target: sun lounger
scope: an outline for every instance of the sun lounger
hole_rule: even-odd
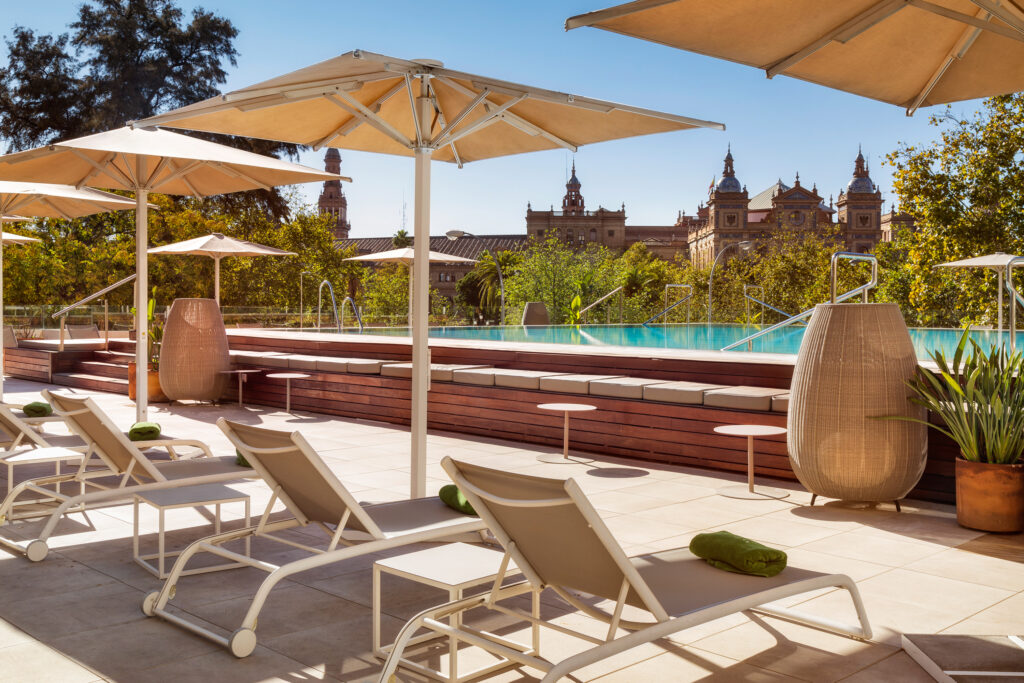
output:
[[[214,457],[208,446],[199,440],[177,439],[131,442],[91,400],[43,391],[43,395],[70,429],[86,442],[86,452],[76,472],[31,479],[16,485],[0,504],[0,527],[15,518],[48,518],[37,538],[19,542],[0,536],[0,545],[21,553],[34,562],[44,560],[48,552],[47,541],[64,515],[97,506],[130,501],[136,493],[200,484],[213,483],[257,477],[253,470],[237,465],[234,456]],[[199,448],[200,456],[153,462],[143,453],[144,449],[163,448],[176,458],[175,448]],[[27,492],[50,497],[52,503],[43,509],[14,514],[18,499]],[[52,488],[64,483],[78,485],[79,492],[74,495],[61,494]]]
[[[301,435],[231,422],[221,418],[218,425],[273,491],[273,495],[256,526],[215,535],[195,542],[181,553],[162,589],[146,596],[142,608],[146,615],[159,617],[229,648],[239,658],[250,655],[255,647],[257,618],[271,590],[282,580],[296,573],[339,562],[355,557],[415,543],[455,540],[472,534],[478,539],[485,526],[480,519],[460,514],[447,507],[436,497],[375,504],[359,504]],[[167,603],[177,591],[177,583],[189,560],[198,553],[208,553],[268,572],[239,627],[228,635],[223,635],[167,609]],[[279,566],[223,548],[224,543],[249,538],[268,539],[307,551],[310,555]],[[277,534],[282,531],[299,527],[322,531],[324,542],[318,548]],[[270,521],[271,511],[277,501],[283,503],[289,515],[287,519]]]
[[[19,465],[53,463],[55,467],[55,474],[59,476],[62,463],[80,463],[87,446],[80,437],[73,435],[61,436],[45,435],[36,430],[35,425],[62,420],[59,416],[36,418],[27,418],[18,416],[9,404],[0,404],[0,443],[4,450],[0,452],[0,462],[6,466],[7,486],[7,494],[11,494],[14,484],[14,468]]]
[[[543,681],[557,681],[580,668],[640,645],[733,613],[753,609],[856,638],[869,639],[872,633],[857,588],[849,577],[788,567],[773,578],[737,574],[715,569],[683,548],[628,558],[575,482],[520,475],[457,462],[446,457],[442,464],[506,550],[504,561],[490,592],[427,610],[414,617],[401,631],[378,681],[386,682],[394,673],[409,641],[421,627],[475,645],[517,663],[544,671]],[[484,608],[579,636],[594,646],[557,663],[500,644],[480,631],[451,625],[447,618],[473,608]],[[609,625],[604,639],[567,630],[500,602],[539,587],[549,587],[568,604]],[[850,593],[860,626],[855,627],[768,604],[790,596],[829,587],[844,588]],[[577,597],[581,593],[614,602],[611,612],[600,610]],[[503,585],[510,559],[525,577],[525,582]],[[626,606],[644,613],[645,622],[622,618]]]

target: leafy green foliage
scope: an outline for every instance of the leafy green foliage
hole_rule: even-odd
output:
[[[392,239],[392,243],[395,248],[403,248],[411,246],[413,242],[412,238],[405,229],[398,229]]]
[[[923,423],[947,435],[957,443],[964,458],[970,461],[1003,464],[1011,464],[1021,461],[1024,450],[1024,391],[1020,390],[1019,382],[1024,368],[1024,353],[1018,351],[1011,354],[1001,345],[985,350],[965,330],[951,359],[947,360],[941,351],[934,351],[930,354],[939,371],[937,375],[922,367],[918,367],[915,377],[908,383],[914,394],[913,401],[931,411],[941,420],[941,424],[907,418],[894,418]]]

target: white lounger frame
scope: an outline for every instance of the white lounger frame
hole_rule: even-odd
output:
[[[47,542],[64,515],[118,502],[130,502],[136,493],[208,483],[216,483],[258,476],[241,469],[237,472],[224,472],[169,480],[161,474],[159,468],[142,454],[142,449],[165,448],[173,460],[177,460],[176,447],[192,447],[200,449],[199,459],[213,455],[208,445],[198,440],[186,439],[167,439],[130,442],[90,398],[85,399],[83,409],[64,412],[58,409],[50,392],[42,391],[43,396],[54,406],[54,412],[62,417],[73,417],[78,414],[93,413],[106,428],[127,446],[134,458],[124,471],[100,449],[90,435],[78,429],[74,421],[68,421],[69,427],[86,441],[87,446],[80,465],[75,472],[37,478],[21,482],[0,503],[0,527],[14,519],[48,518],[36,539],[17,541],[0,536],[0,546],[24,555],[33,562],[44,561],[49,551]],[[17,500],[26,491],[48,496],[51,508],[19,513],[13,511],[21,502]],[[59,485],[65,482],[78,482],[81,490],[75,496],[59,493]],[[103,466],[98,469],[86,469],[93,464]],[[114,485],[99,480],[110,480],[116,478]],[[139,478],[141,473],[148,481]]]
[[[301,572],[347,560],[351,558],[417,543],[445,541],[472,534],[481,538],[486,527],[481,519],[467,517],[464,523],[441,527],[426,528],[389,536],[382,532],[367,513],[373,510],[374,505],[360,506],[346,490],[339,490],[332,485],[339,497],[348,502],[348,507],[332,529],[326,524],[305,519],[284,490],[258,461],[260,457],[294,451],[297,446],[306,453],[318,470],[330,472],[299,433],[290,434],[295,446],[260,448],[244,443],[231,431],[223,417],[217,423],[228,437],[273,490],[273,494],[257,525],[200,539],[182,551],[161,589],[148,594],[143,600],[142,611],[148,616],[156,616],[228,648],[236,657],[244,658],[253,652],[257,643],[256,628],[259,615],[272,589],[281,581]],[[178,581],[191,558],[203,551],[233,562],[269,573],[258,589],[240,626],[227,636],[167,610],[167,603],[174,598]],[[309,552],[310,556],[279,566],[221,547],[228,542],[251,538],[267,539]],[[324,549],[281,537],[275,533],[291,528],[306,526],[320,529],[326,535],[327,543]],[[345,537],[345,532],[354,508],[360,508],[359,522],[370,536],[368,540]],[[279,500],[286,505],[293,518],[273,522],[269,520],[273,507]],[[366,533],[352,529],[354,533],[365,537]]]
[[[663,638],[688,628],[738,612],[753,610],[861,640],[870,640],[872,632],[858,589],[850,577],[839,574],[824,575],[776,587],[736,599],[707,606],[673,618],[666,612],[587,499],[577,483],[571,479],[566,482],[566,497],[552,499],[520,500],[496,496],[470,483],[460,472],[449,457],[442,464],[506,550],[502,565],[490,592],[428,609],[413,617],[402,629],[379,677],[379,683],[390,683],[406,650],[418,630],[426,628],[440,635],[456,638],[522,665],[544,671],[543,683],[557,681],[574,671],[642,644]],[[612,613],[608,614],[585,603],[560,586],[545,583],[487,508],[486,500],[510,507],[544,507],[562,505],[576,505],[618,565],[625,577]],[[482,607],[591,642],[596,646],[556,663],[506,646],[478,631],[464,627],[454,628],[441,620],[453,614]],[[540,619],[518,608],[499,605],[499,601],[518,596],[537,587],[549,587],[567,603],[592,617],[609,624],[607,635],[602,639]],[[852,626],[832,620],[784,608],[762,606],[796,594],[833,587],[849,591],[860,625]],[[621,618],[630,588],[642,598],[655,620],[651,622],[633,622]],[[502,587],[510,560],[514,562],[527,580]],[[616,638],[619,627],[631,632]]]

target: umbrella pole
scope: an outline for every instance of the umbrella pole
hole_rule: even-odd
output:
[[[148,190],[136,187],[136,286],[135,290],[136,330],[136,422],[146,421],[148,412],[148,265],[147,257],[148,235]],[[144,160],[140,154],[138,178],[144,177]]]
[[[427,394],[429,387],[428,310],[430,211],[430,149],[421,147],[415,150],[414,239],[414,261],[412,265],[414,289],[413,322],[411,333],[413,370],[412,379],[411,431],[411,498],[420,498],[426,496],[426,452]]]
[[[220,306],[220,257],[214,257],[215,267],[215,300],[218,306]]]
[[[408,263],[408,277],[409,281],[408,288],[408,304],[407,325],[410,330],[410,335],[412,334],[414,302],[415,297],[414,280],[414,268],[413,263]]]
[[[0,239],[0,333],[3,333],[4,323],[3,292],[3,256],[2,239]],[[4,357],[4,345],[0,342],[0,403],[3,403],[3,391],[4,375],[3,371]]]
[[[1004,279],[1003,270],[997,271],[998,281],[998,320],[997,331],[1001,334],[1003,327],[1003,308],[1004,306],[1003,301]]]

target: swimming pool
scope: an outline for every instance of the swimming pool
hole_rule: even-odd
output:
[[[429,332],[430,338],[491,341],[597,345],[677,349],[718,350],[755,332],[760,327],[731,324],[692,324],[643,327],[639,325],[537,326],[496,326],[474,327],[466,326],[432,327]],[[926,359],[931,350],[941,348],[948,354],[954,350],[961,334],[961,330],[936,328],[910,328],[910,333],[918,358]],[[753,341],[752,352],[793,354],[797,353],[805,327],[791,326],[770,333]],[[988,347],[1002,339],[1008,339],[1008,332],[997,333],[993,330],[975,330],[970,333],[982,346]],[[397,336],[408,336],[408,328],[376,328],[366,327],[362,334]],[[747,351],[745,345],[737,350]]]

